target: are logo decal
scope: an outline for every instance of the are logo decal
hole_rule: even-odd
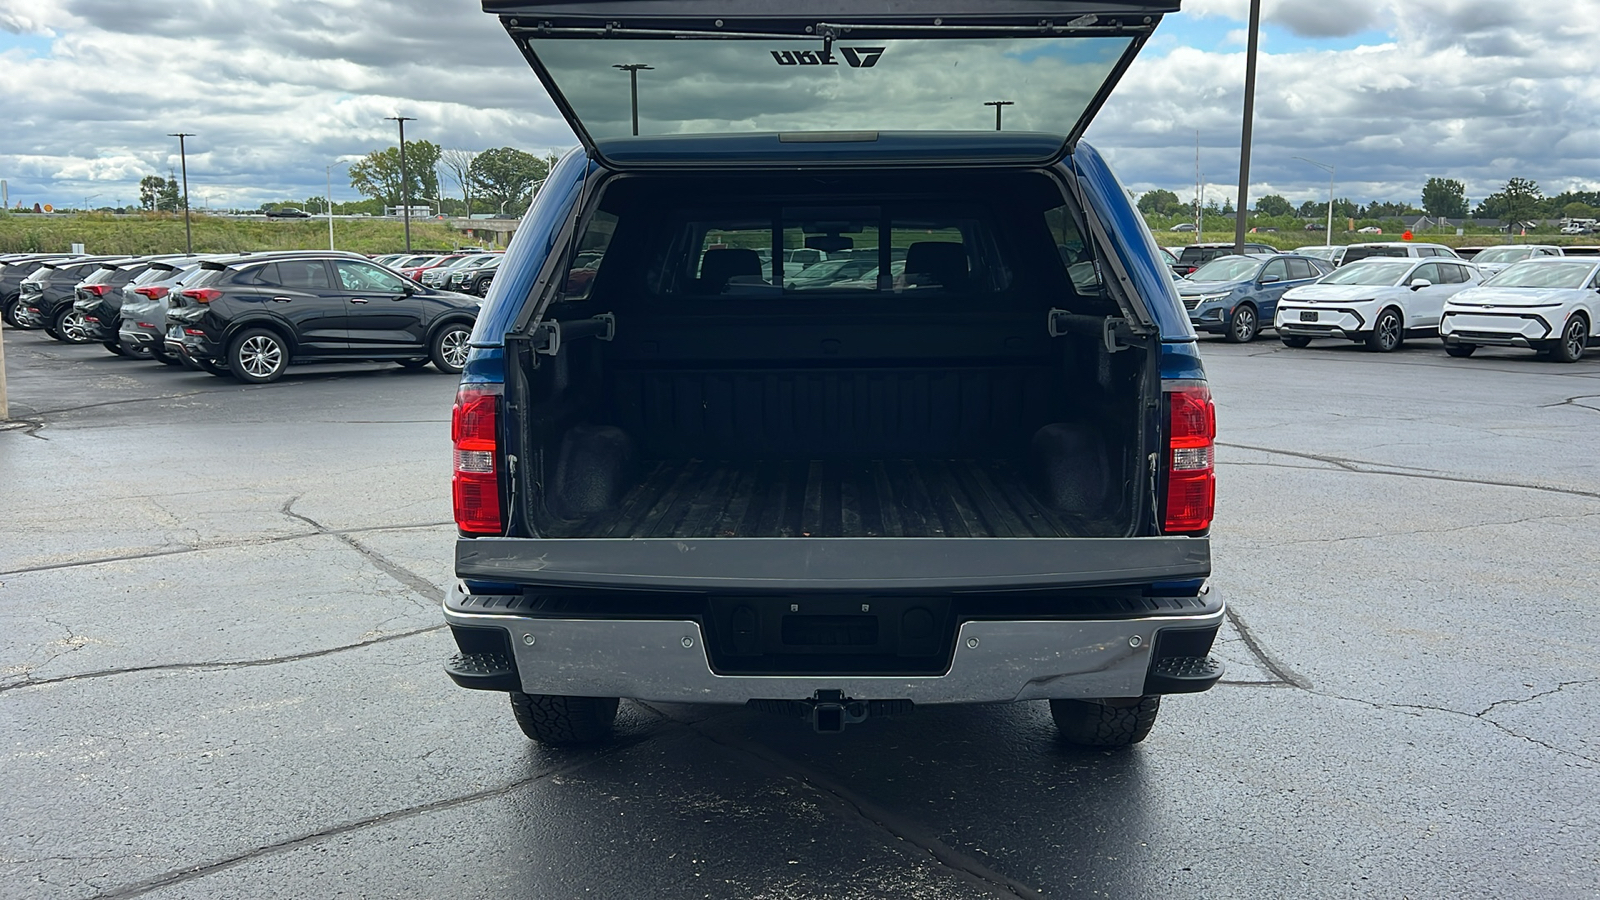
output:
[[[839,60],[829,51],[784,51],[774,50],[770,53],[780,66],[837,66]],[[886,47],[839,47],[840,52],[849,66],[853,68],[873,68],[885,53]]]

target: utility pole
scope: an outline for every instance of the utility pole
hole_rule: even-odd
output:
[[[987,101],[983,105],[995,107],[996,124],[995,129],[997,132],[1002,130],[1002,120],[1003,108],[1009,106],[1014,105],[1014,101],[1005,101]]]
[[[643,64],[615,64],[611,67],[627,71],[630,76],[632,123],[632,136],[639,136],[638,89],[638,72],[642,70],[653,70],[654,67]]]
[[[329,242],[330,251],[334,250],[333,213],[331,202],[331,172],[332,164],[325,166],[327,179],[326,206]]]
[[[183,202],[185,217],[186,245],[186,253],[193,255],[192,234],[190,215],[189,192],[187,182],[186,155],[186,148],[185,139],[189,136],[195,136],[191,133],[169,133],[169,136],[177,137],[180,142],[180,159],[182,168],[183,188]]]
[[[398,122],[400,143],[399,148],[400,171],[405,239],[405,248],[408,253],[412,250],[410,223],[409,187],[405,157],[404,122],[409,121],[417,121],[414,117],[397,116],[384,118]]]
[[[1246,232],[1248,203],[1248,188],[1253,126],[1253,112],[1255,92],[1261,0],[1251,0],[1247,52],[1239,183],[1239,199],[1236,209],[1235,252],[1243,256]]]

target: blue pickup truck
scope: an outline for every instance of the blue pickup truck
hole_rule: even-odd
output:
[[[459,651],[445,668],[461,687],[507,693],[522,731],[547,745],[598,741],[609,735],[619,700],[748,705],[803,720],[824,733],[928,704],[1046,701],[1065,741],[1123,747],[1147,736],[1165,694],[1208,690],[1223,671],[1209,653],[1225,607],[1210,585],[1215,413],[1190,323],[1151,235],[1101,156],[1079,138],[1175,0],[544,0],[486,0],[582,143],[555,166],[511,244],[478,322],[453,413],[456,578],[443,607]],[[871,260],[839,277],[795,278],[810,258]]]

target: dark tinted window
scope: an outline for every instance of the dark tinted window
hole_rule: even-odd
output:
[[[335,263],[341,286],[346,290],[376,292],[395,294],[403,294],[407,288],[405,279],[369,263],[342,260]]]
[[[325,263],[321,260],[281,260],[276,263],[278,271],[278,283],[285,287],[304,290],[330,290],[330,283]]]
[[[1287,265],[1288,260],[1278,259],[1270,262],[1263,268],[1260,278],[1263,282],[1273,279],[1280,281],[1288,280],[1287,277],[1288,270]]]
[[[1289,280],[1304,280],[1316,277],[1317,272],[1309,261],[1299,259],[1292,259],[1287,261],[1289,269]]]
[[[1410,283],[1420,279],[1427,281],[1431,284],[1442,284],[1447,283],[1441,271],[1443,267],[1435,263],[1427,263],[1416,268],[1409,277]]]
[[[1378,247],[1352,247],[1347,250],[1343,262],[1344,266],[1362,259],[1376,257],[1389,257],[1402,258],[1408,256],[1407,249],[1403,247],[1382,246]]]

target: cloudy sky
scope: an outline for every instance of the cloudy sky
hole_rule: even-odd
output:
[[[496,21],[470,0],[0,0],[0,167],[12,204],[119,205],[136,202],[138,179],[177,166],[177,142],[166,133],[188,130],[190,184],[195,206],[243,206],[322,194],[332,164],[335,199],[355,198],[339,164],[394,142],[393,114],[415,116],[407,135],[469,150],[508,145],[539,152],[571,146],[574,139]],[[1430,174],[1461,179],[1475,202],[1513,176],[1533,178],[1547,193],[1600,187],[1600,0],[1524,3],[1501,0],[1265,0],[1251,194],[1278,193],[1297,201],[1326,198],[1327,174],[1295,156],[1335,165],[1340,197],[1416,201]],[[1236,192],[1247,0],[1183,0],[1184,12],[1168,18],[1088,133],[1134,191],[1164,187],[1192,197],[1197,133],[1208,196]]]

